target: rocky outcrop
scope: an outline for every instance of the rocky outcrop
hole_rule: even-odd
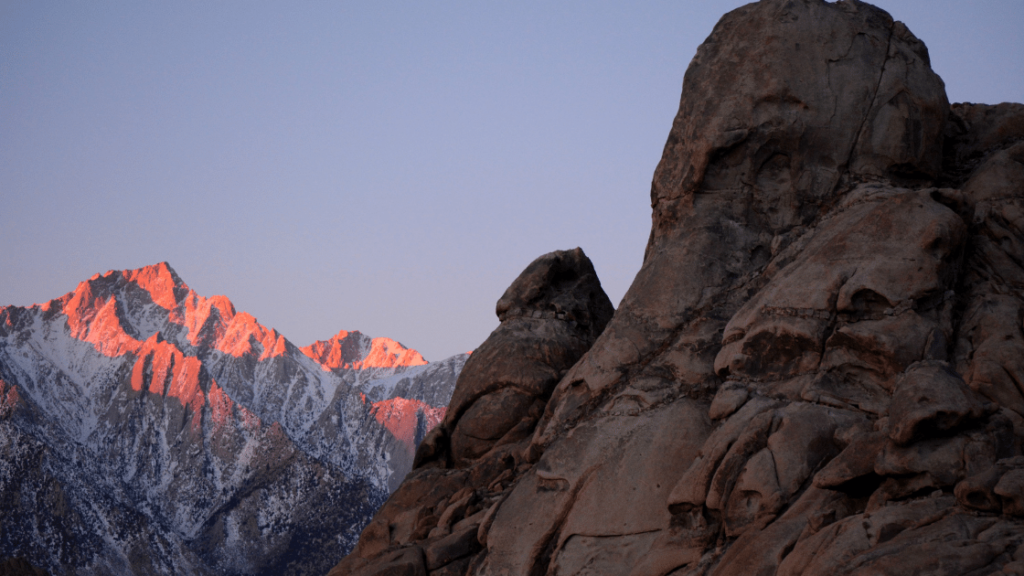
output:
[[[392,340],[345,333],[300,351],[280,334],[235,309],[226,297],[204,298],[188,288],[166,263],[140,269],[96,275],[65,296],[34,307],[0,307],[0,561],[0,574],[34,565],[55,574],[314,574],[326,572],[354,544],[358,533],[411,467],[415,446],[442,418],[465,354],[432,364]]]
[[[27,561],[22,558],[13,558],[0,561],[0,574],[7,576],[48,576],[48,572],[42,569],[34,567]]]
[[[448,408],[443,424],[433,432],[421,454],[420,466],[431,458],[462,469],[495,448],[523,440],[531,434],[556,383],[592,344],[612,315],[614,309],[601,287],[591,263],[580,248],[569,251],[558,251],[542,256],[529,265],[498,301],[496,311],[501,324],[467,361]]]
[[[417,454],[417,467],[373,519],[353,552],[331,574],[523,575],[596,574],[647,575],[1024,574],[1024,218],[1024,104],[950,105],[923,43],[881,9],[853,0],[763,0],[726,14],[700,48],[684,77],[682,100],[652,184],[653,227],[641,270],[605,329],[563,376],[536,389],[503,383],[503,371],[521,361],[527,375],[544,328],[493,335],[486,344],[488,363],[462,373],[445,424]],[[520,308],[506,295],[498,311]]]
[[[591,346],[615,311],[600,285],[592,264],[580,248],[543,255],[528,266],[498,301],[496,312],[502,323],[471,356],[462,370],[443,422],[425,438],[416,455],[414,469],[366,528],[360,547],[331,573],[345,574],[363,566],[372,558],[371,570],[405,570],[404,565],[425,566],[431,570],[452,564],[479,550],[480,525],[493,501],[529,464],[522,460],[522,444],[528,441],[557,382]],[[423,548],[413,544],[425,540],[431,544]],[[490,487],[490,492],[473,489],[479,486]]]

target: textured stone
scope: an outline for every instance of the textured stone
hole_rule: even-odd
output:
[[[732,414],[746,402],[749,396],[749,391],[742,387],[723,387],[718,391],[713,400],[709,409],[709,417],[716,421]]]
[[[547,397],[558,380],[589,347],[608,321],[614,310],[603,290],[591,263],[581,249],[548,253],[532,262],[506,291],[497,304],[497,314],[502,323],[471,356],[463,370],[440,430],[427,440],[416,465],[447,457],[457,466],[464,466],[483,455],[496,445],[512,443],[527,437],[540,417]],[[446,434],[450,449],[441,454],[436,447]]]
[[[669,524],[672,515],[664,505],[673,483],[696,453],[706,434],[707,419],[694,403],[684,399],[652,410],[641,416],[604,416],[577,428],[572,435],[562,438],[547,451],[530,473],[520,481],[497,511],[487,536],[489,550],[484,567],[494,573],[529,574],[530,558],[549,548],[553,549],[553,558],[559,557],[573,535],[610,537],[652,532]],[[642,544],[631,540],[629,555],[643,553],[631,547]]]
[[[1002,509],[1004,513],[1019,516],[1024,516],[1024,469],[1020,468],[1014,468],[1004,473],[996,484],[993,489],[993,493],[999,496],[1002,500]]]
[[[876,476],[874,471],[876,459],[886,444],[887,436],[884,432],[863,433],[855,439],[837,456],[833,459],[815,476],[814,485],[818,487],[850,492],[861,495],[864,490],[870,491],[877,487]]]
[[[438,540],[426,544],[424,549],[426,568],[431,571],[449,564],[455,560],[469,555],[480,548],[477,538],[478,525],[468,525]]]
[[[702,45],[686,73],[680,107],[652,183],[653,227],[642,267],[612,319],[572,366],[521,398],[518,386],[488,387],[494,375],[459,382],[460,409],[448,416],[480,445],[452,443],[454,458],[447,462],[442,432],[422,460],[475,470],[503,458],[478,484],[488,502],[475,536],[483,548],[465,568],[471,575],[616,574],[635,576],[717,576],[1019,573],[1024,565],[1024,455],[1024,125],[1021,105],[948,105],[941,80],[931,70],[925,45],[883,11],[858,1],[764,0],[727,13]],[[547,334],[540,326],[533,333],[502,331],[494,350],[517,351]],[[530,436],[512,431],[495,412],[526,414]],[[529,310],[519,297],[508,297],[498,311]],[[548,293],[530,281],[516,282],[523,293]]]
[[[983,408],[959,376],[943,363],[918,363],[904,372],[893,395],[889,410],[890,438],[899,445],[906,445],[917,439],[925,438],[954,429],[969,418],[979,418],[983,413]]]
[[[947,126],[947,151],[955,156],[947,163],[952,167],[961,167],[974,168],[987,154],[1005,147],[1008,143],[1024,140],[1024,103],[1004,103],[993,105],[958,103],[951,106],[951,121]]]
[[[1024,457],[1018,457],[1000,460],[995,465],[965,479],[956,485],[955,494],[959,504],[964,507],[989,512],[1013,512],[1004,510],[1002,495],[1013,499],[1012,475],[1002,486],[1003,495],[995,492],[996,487],[1007,473],[1024,468]]]
[[[400,549],[383,555],[374,562],[353,573],[352,576],[426,576],[427,571],[424,565],[423,551],[418,546]],[[331,572],[336,573],[336,570]]]
[[[48,576],[48,572],[40,568],[34,566],[23,558],[11,558],[0,561],[0,574],[7,576]]]

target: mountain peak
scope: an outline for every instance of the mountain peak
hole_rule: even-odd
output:
[[[277,330],[261,325],[253,315],[236,309],[226,296],[204,297],[188,287],[165,261],[151,266],[96,274],[65,295],[37,307],[0,306],[0,493],[22,494],[23,499],[0,499],[0,516],[5,519],[0,548],[5,555],[22,556],[53,573],[70,570],[81,573],[279,574],[286,566],[297,573],[323,573],[349,548],[376,508],[407,473],[418,442],[440,421],[464,359],[456,357],[411,371],[405,367],[427,364],[420,354],[392,340],[343,331],[323,343],[325,357],[350,358],[348,373],[310,362]],[[274,529],[235,536],[217,525],[257,526],[269,519]],[[63,496],[56,507],[45,497],[56,489]],[[122,569],[124,558],[140,558],[128,569]],[[324,534],[323,540],[307,541],[306,533]],[[121,528],[127,521],[133,527],[126,538]],[[320,549],[327,540],[340,546]],[[294,479],[304,482],[297,494]],[[72,543],[54,549],[52,542]]]
[[[129,352],[137,352],[143,342],[156,332],[165,331],[164,338],[179,330],[172,326],[185,327],[184,339],[177,342],[177,346],[207,346],[238,357],[252,352],[263,359],[284,354],[287,348],[284,337],[274,330],[259,324],[256,318],[245,312],[238,313],[229,299],[221,294],[207,298],[198,294],[184,282],[166,261],[157,264],[129,270],[111,270],[82,282],[73,291],[38,306],[43,312],[66,314],[71,337],[92,343],[98,352],[108,356],[119,356]]]
[[[134,270],[126,270],[120,273],[126,281],[134,283],[150,294],[153,302],[162,307],[170,310],[177,306],[179,299],[177,292],[190,290],[166,261]]]
[[[299,350],[320,364],[324,370],[341,369],[360,369],[410,367],[428,364],[419,352],[389,338],[372,338],[357,331],[348,331],[342,330],[326,341],[318,341]]]

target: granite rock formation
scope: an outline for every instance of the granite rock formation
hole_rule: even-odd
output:
[[[569,251],[558,251],[542,256],[529,265],[498,301],[496,311],[501,324],[475,352],[463,369],[465,376],[453,395],[442,425],[434,429],[426,440],[416,464],[422,466],[430,458],[462,468],[501,446],[522,441],[531,434],[557,382],[594,342],[612,316],[614,308],[601,287],[592,264],[580,248]]]
[[[208,299],[193,292],[165,263],[136,270],[98,274],[64,296],[33,307],[0,306],[0,574],[25,572],[34,566],[55,574],[323,574],[353,545],[359,532],[411,467],[416,445],[442,417],[466,354],[431,364],[393,340],[346,332],[301,350],[220,295]]]
[[[697,576],[887,574],[1024,575],[1024,104],[949,104],[923,43],[884,11],[856,0],[761,0],[724,15],[695,56],[684,77],[682,100],[652,184],[653,227],[641,270],[603,332],[552,388],[547,383],[529,407],[488,372],[527,373],[535,363],[536,334],[496,333],[485,345],[494,363],[463,372],[454,397],[486,399],[487,410],[453,409],[432,443],[423,443],[413,472],[364,531],[356,548],[331,574]],[[458,430],[472,431],[473,445],[457,441]]]
[[[487,503],[474,487],[485,485],[500,491],[516,477],[524,444],[530,439],[556,384],[591,346],[615,312],[597,277],[592,264],[580,248],[546,254],[529,265],[498,301],[496,311],[501,324],[471,356],[461,372],[444,420],[424,440],[417,451],[414,468],[366,529],[355,551],[332,572],[344,574],[363,566],[372,557],[370,571],[400,570],[409,563],[434,568],[452,565],[466,567],[467,555],[479,549],[478,534]],[[424,550],[404,545],[423,539],[436,544]]]

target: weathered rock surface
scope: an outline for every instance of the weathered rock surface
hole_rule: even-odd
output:
[[[726,14],[700,49],[684,77],[682,100],[652,186],[653,228],[641,271],[609,322],[563,355],[548,354],[549,342],[565,342],[547,325],[501,326],[465,366],[443,426],[421,446],[414,470],[374,518],[354,551],[331,574],[391,574],[397,558],[417,558],[422,550],[452,549],[476,525],[476,543],[409,563],[408,573],[494,575],[622,574],[626,575],[1024,574],[1024,129],[1024,104],[949,104],[923,43],[882,10],[857,1],[763,0]],[[499,302],[499,314],[526,308],[517,293],[552,293],[529,272]]]
[[[366,566],[367,574],[385,573],[377,555],[413,544],[425,551],[425,567],[433,572],[478,551],[497,510],[494,502],[531,465],[523,461],[522,449],[530,437],[555,384],[593,343],[614,312],[590,261],[580,249],[548,253],[531,263],[499,300],[496,312],[502,323],[468,359],[461,373],[444,421],[425,438],[416,455],[415,468],[374,518],[361,539],[353,553],[332,572],[343,574]]]
[[[614,308],[602,289],[589,259],[578,248],[570,251],[558,251],[542,256],[529,265],[497,303],[496,312],[502,323],[467,361],[461,377],[462,385],[456,388],[442,424],[428,441],[432,444],[447,441],[451,448],[446,455],[437,454],[435,458],[444,458],[461,468],[495,447],[524,439],[531,433],[555,385],[590,346],[612,316]]]

